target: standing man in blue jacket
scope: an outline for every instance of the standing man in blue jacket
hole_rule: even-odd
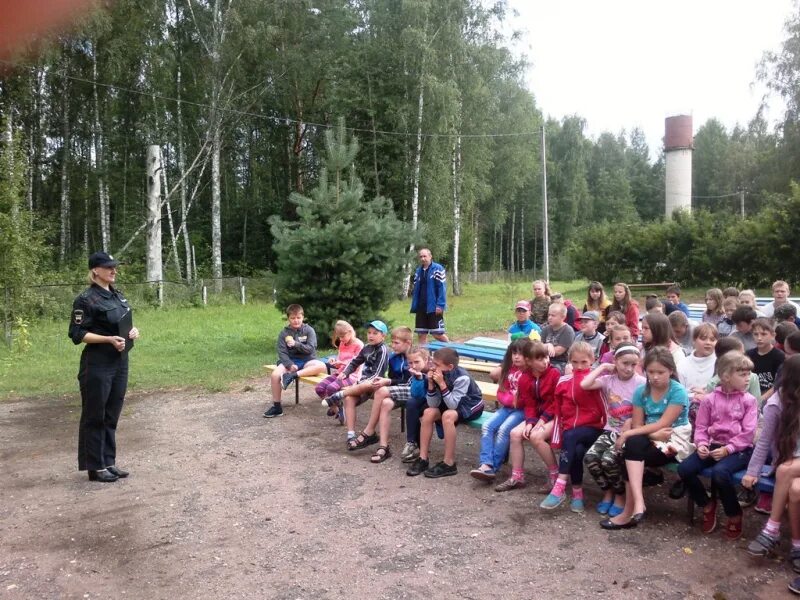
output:
[[[444,314],[446,307],[446,273],[443,266],[432,261],[431,251],[427,248],[421,248],[418,253],[420,265],[415,272],[412,295],[411,312],[416,314],[415,325],[415,330],[418,336],[418,343],[423,346],[427,341],[427,335],[431,334],[438,340],[444,342],[449,341],[445,331]]]

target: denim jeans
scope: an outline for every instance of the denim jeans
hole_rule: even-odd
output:
[[[494,413],[494,417],[485,423],[482,428],[481,447],[479,458],[480,464],[491,465],[496,472],[502,465],[508,452],[510,444],[510,431],[524,420],[524,411],[520,409],[514,409],[506,407],[502,407]]]
[[[750,447],[742,451],[734,453],[718,461],[710,457],[702,460],[696,452],[690,456],[679,465],[678,474],[685,483],[692,498],[698,506],[703,507],[709,502],[705,487],[699,476],[700,472],[708,467],[712,469],[712,480],[727,516],[737,516],[743,513],[738,501],[736,490],[733,480],[733,474],[747,468],[752,451]]]

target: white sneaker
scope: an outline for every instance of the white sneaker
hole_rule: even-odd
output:
[[[418,445],[412,442],[407,442],[404,447],[401,453],[400,457],[402,462],[406,463],[410,463],[415,461],[419,456],[419,450]]]

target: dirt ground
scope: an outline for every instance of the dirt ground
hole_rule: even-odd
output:
[[[458,476],[437,480],[407,477],[398,457],[379,465],[369,464],[369,451],[346,453],[343,429],[325,414],[306,385],[299,406],[289,403],[282,419],[262,419],[269,393],[263,380],[228,393],[164,392],[129,397],[120,425],[118,465],[132,471],[130,478],[112,484],[92,483],[76,470],[76,434],[79,411],[75,399],[35,399],[0,403],[0,596],[11,598],[429,598],[691,598],[740,599],[785,597],[791,573],[782,560],[753,560],[744,552],[745,540],[731,546],[719,533],[707,537],[687,525],[685,503],[668,500],[665,487],[648,490],[648,521],[637,529],[617,532],[601,531],[594,511],[597,489],[588,485],[589,512],[580,516],[563,509],[548,514],[537,507],[544,471],[528,457],[530,487],[500,495],[467,476],[477,457],[479,433],[466,428],[458,433]],[[754,536],[764,518],[748,510],[746,538]],[[392,446],[398,455],[404,439],[394,423]],[[442,448],[436,440],[431,458],[439,460]]]

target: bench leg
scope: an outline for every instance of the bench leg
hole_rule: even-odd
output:
[[[300,382],[298,377],[296,380],[295,378],[295,404],[298,405],[299,403],[299,390]]]
[[[403,405],[401,408],[401,433],[405,433],[405,420],[406,422],[405,415],[405,408]]]

